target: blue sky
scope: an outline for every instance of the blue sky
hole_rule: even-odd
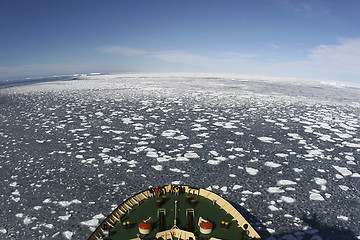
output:
[[[130,0],[112,1],[72,0],[32,1],[2,0],[0,4],[0,79],[9,79],[60,74],[92,72],[204,72],[249,74],[324,79],[360,83],[360,13],[360,0],[336,1],[332,0],[249,0],[245,1],[209,0],[187,0],[183,1],[167,0]]]

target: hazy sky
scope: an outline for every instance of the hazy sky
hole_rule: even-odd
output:
[[[0,79],[84,72],[201,72],[234,73],[315,78],[343,81],[360,82],[360,0],[238,0],[234,1],[220,0],[187,0],[183,1],[167,0],[101,0],[96,1],[88,0],[22,0],[1,0],[0,5]]]

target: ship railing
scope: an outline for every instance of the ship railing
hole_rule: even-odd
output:
[[[200,189],[199,195],[204,197],[212,201],[225,211],[232,216],[234,221],[237,221],[239,227],[249,232],[249,237],[256,239],[261,239],[260,235],[256,232],[256,231],[242,215],[226,200],[218,195],[214,193],[204,189]]]
[[[195,237],[194,233],[183,230],[176,228],[175,228],[161,232],[158,232],[155,237],[158,238],[162,238],[165,240],[170,240],[168,239],[174,240],[172,239],[176,238],[180,240],[184,240],[195,239]]]
[[[115,209],[113,211],[98,227],[90,237],[89,240],[94,240],[101,239],[103,235],[106,230],[104,227],[106,225],[110,227],[113,227],[116,223],[116,222],[120,221],[121,217],[122,216],[126,214],[136,205],[140,204],[140,202],[152,196],[150,190],[146,190],[144,191],[139,193],[129,198],[120,205]]]

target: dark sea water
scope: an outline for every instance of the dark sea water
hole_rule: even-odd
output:
[[[77,77],[71,75],[61,75],[61,76],[41,77],[33,78],[29,78],[10,80],[0,80],[0,88],[4,88],[17,86],[31,84],[45,82],[59,81],[68,80],[72,80]]]
[[[341,88],[315,83],[303,83],[265,79],[248,79],[241,77],[190,75],[123,74],[85,77],[70,81],[49,81],[39,84],[12,87],[0,89],[0,180],[0,239],[87,239],[91,233],[110,212],[126,198],[151,186],[164,185],[169,183],[190,185],[208,189],[235,203],[264,239],[360,239],[360,161],[360,95],[357,89]]]

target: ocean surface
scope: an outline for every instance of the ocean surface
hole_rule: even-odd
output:
[[[63,75],[61,76],[53,76],[47,77],[27,78],[22,79],[4,80],[0,80],[0,89],[3,88],[18,86],[31,84],[47,82],[58,81],[71,80],[76,79],[76,76],[72,75]]]
[[[83,76],[71,81],[49,81],[0,89],[0,180],[4,186],[0,189],[0,239],[86,239],[108,214],[124,200],[133,194],[150,187],[172,183],[196,186],[211,190],[232,202],[248,219],[265,239],[360,239],[360,167],[360,91],[355,88],[347,88],[315,82],[237,75],[203,74],[132,74]]]

